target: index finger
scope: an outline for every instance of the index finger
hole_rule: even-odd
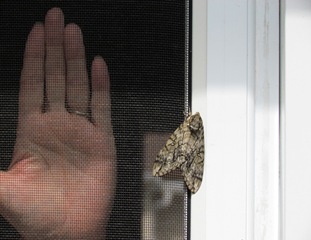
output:
[[[19,111],[20,117],[24,115],[31,112],[40,112],[43,103],[44,87],[44,59],[45,55],[44,46],[44,28],[43,24],[39,23],[35,24],[28,37],[26,44],[24,56],[24,60],[23,67],[21,75],[20,87],[19,100]]]

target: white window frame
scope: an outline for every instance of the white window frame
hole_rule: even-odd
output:
[[[311,40],[311,4],[310,0],[284,0],[282,11],[282,53],[281,57],[282,61],[281,69],[282,79],[282,96],[281,100],[282,118],[283,119],[281,127],[282,131],[282,178],[283,182],[282,187],[283,212],[282,217],[282,240],[289,240],[293,239],[306,240],[311,239],[311,230],[310,226],[311,218],[311,129],[310,125],[311,121],[311,107],[310,109],[311,98],[310,94],[311,88],[311,70],[310,66]]]
[[[191,239],[196,240],[218,239],[227,240],[267,240],[280,238],[282,200],[281,195],[280,167],[279,80],[279,14],[280,6],[278,0],[193,0],[192,73],[192,112],[201,112],[205,125],[205,172],[202,186],[196,195],[192,195],[191,206]]]

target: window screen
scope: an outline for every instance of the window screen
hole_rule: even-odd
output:
[[[189,198],[180,173],[178,171],[161,178],[152,176],[152,165],[158,152],[164,145],[169,136],[183,120],[188,91],[185,77],[190,70],[187,65],[188,43],[186,38],[189,34],[185,24],[189,10],[188,2],[179,0],[142,0],[64,1],[7,1],[0,2],[0,69],[1,73],[0,110],[0,132],[1,170],[8,170],[18,135],[18,123],[24,119],[19,117],[19,97],[25,45],[29,33],[36,22],[45,22],[45,17],[49,10],[56,7],[60,8],[64,14],[65,24],[74,23],[80,27],[83,35],[87,71],[90,80],[92,74],[92,60],[98,55],[102,56],[108,66],[110,79],[111,120],[116,152],[115,187],[109,186],[110,180],[100,182],[103,188],[114,188],[114,195],[109,213],[109,221],[102,227],[107,239],[188,239],[188,224]],[[2,217],[0,223],[0,239],[18,239],[20,234]],[[51,109],[43,107],[48,103],[47,94],[49,86],[46,77],[43,86],[43,103],[42,114],[48,114]],[[76,113],[78,118],[85,118],[93,124],[93,118],[83,116],[82,111],[70,112],[67,99],[64,108],[70,116]],[[37,133],[48,125],[48,121],[42,125],[39,117],[30,132]],[[81,146],[87,146],[93,134],[86,131],[86,136],[79,135],[79,141],[86,141]],[[96,91],[96,87],[89,79],[88,86],[89,92],[88,103],[92,102],[92,92]],[[92,209],[92,193],[86,202],[83,197],[81,206],[87,209]],[[93,149],[92,153],[98,151],[109,152],[111,144],[103,144],[101,149]],[[63,119],[53,127],[57,129],[66,126]],[[76,132],[82,131],[83,124],[71,129]],[[39,189],[33,193],[38,195],[38,199],[42,197]],[[105,168],[101,174],[110,176]],[[47,138],[52,141],[55,136],[52,134]],[[26,211],[39,211],[36,207]],[[76,84],[73,89],[79,89],[80,85]],[[66,66],[65,71],[69,71],[70,67]],[[25,210],[29,203],[25,202]],[[79,165],[76,170],[84,167]],[[74,73],[78,78],[80,73]],[[99,184],[95,182],[90,187]],[[55,216],[59,209],[55,209]],[[23,191],[28,191],[27,186]],[[47,61],[46,55],[43,61]],[[59,86],[55,83],[55,89]],[[49,196],[53,199],[57,196]]]

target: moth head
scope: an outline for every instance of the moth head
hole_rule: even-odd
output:
[[[187,118],[188,126],[191,131],[196,131],[202,127],[202,120],[199,113],[195,113],[197,114],[192,115]]]

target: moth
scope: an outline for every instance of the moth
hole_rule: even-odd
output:
[[[196,193],[201,186],[204,166],[204,133],[203,122],[199,113],[193,115],[189,114],[185,120],[174,132],[167,141],[164,147],[160,151],[157,156],[153,166],[153,176],[162,176],[177,168],[181,170],[185,182],[188,188],[192,193]]]

